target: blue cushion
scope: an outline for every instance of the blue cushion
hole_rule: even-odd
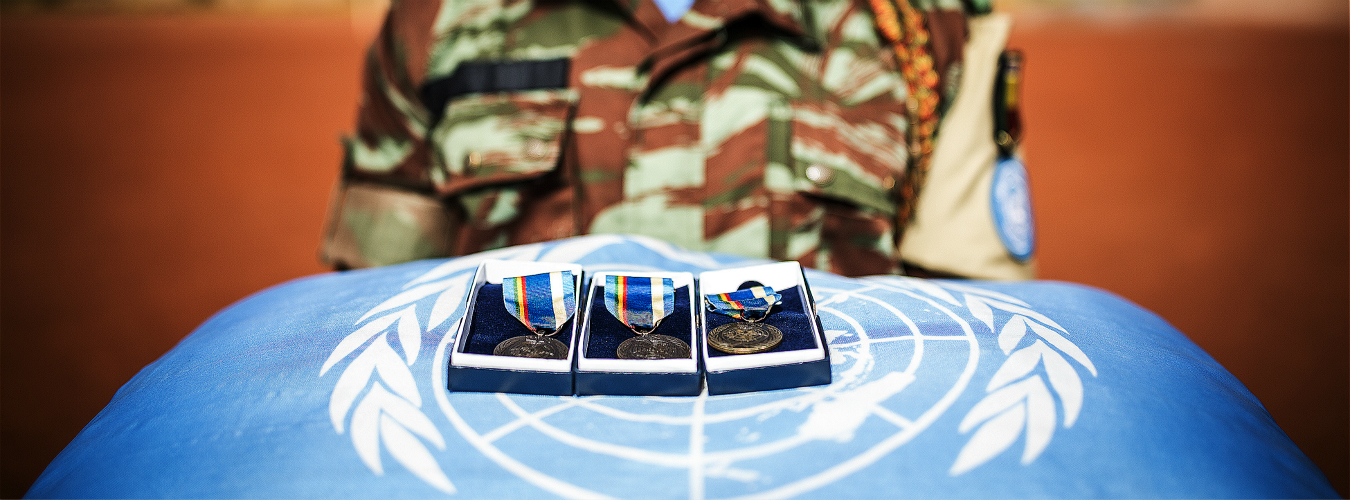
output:
[[[133,378],[48,467],[29,492],[32,497],[531,497],[717,498],[743,496],[818,498],[997,497],[1335,497],[1325,477],[1279,429],[1257,399],[1209,355],[1157,316],[1109,293],[1073,284],[930,281],[898,277],[847,278],[811,271],[807,275],[831,349],[832,385],[735,395],[690,397],[552,396],[448,392],[445,382],[448,333],[457,325],[474,268],[485,258],[579,262],[590,272],[610,270],[700,271],[758,263],[737,257],[684,251],[655,240],[602,235],[517,247],[472,256],[307,277],[264,290],[220,312]]]

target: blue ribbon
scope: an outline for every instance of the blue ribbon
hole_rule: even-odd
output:
[[[554,332],[574,314],[576,308],[575,297],[575,281],[570,271],[556,271],[526,276],[503,278],[503,299],[506,310],[537,334],[542,330],[548,333]]]
[[[674,284],[672,279],[668,278],[634,277],[630,276],[607,275],[605,285],[605,304],[607,309],[621,322],[640,333],[651,332],[674,308]]]
[[[764,286],[758,286],[727,293],[705,295],[709,310],[741,320],[754,321],[762,320],[774,306],[780,303],[782,299],[781,294],[776,293],[772,287]]]

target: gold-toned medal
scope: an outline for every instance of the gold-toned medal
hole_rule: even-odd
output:
[[[743,322],[724,324],[709,332],[707,340],[710,347],[729,354],[752,354],[770,351],[781,343],[783,339],[783,333],[778,328],[761,323]]]
[[[707,335],[708,346],[728,354],[754,354],[770,351],[780,345],[784,337],[782,331],[771,325],[762,323],[768,316],[774,306],[781,302],[782,296],[768,286],[755,286],[729,293],[705,295],[708,310],[731,317],[739,321],[719,326],[710,331]]]

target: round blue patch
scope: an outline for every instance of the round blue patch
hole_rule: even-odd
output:
[[[1017,158],[1006,158],[996,163],[991,190],[991,207],[997,232],[1005,247],[1012,256],[1021,261],[1025,261],[1032,256],[1035,240],[1034,223],[1030,200],[1027,174],[1024,165]]]

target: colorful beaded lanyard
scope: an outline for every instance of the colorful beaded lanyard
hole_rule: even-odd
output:
[[[909,98],[906,104],[910,123],[909,138],[910,170],[900,188],[902,201],[897,214],[897,239],[912,214],[913,203],[928,173],[939,119],[938,110],[941,96],[938,91],[939,77],[927,45],[930,37],[922,15],[911,6],[908,0],[868,0],[873,10],[878,28],[891,46],[898,59],[907,88]]]

